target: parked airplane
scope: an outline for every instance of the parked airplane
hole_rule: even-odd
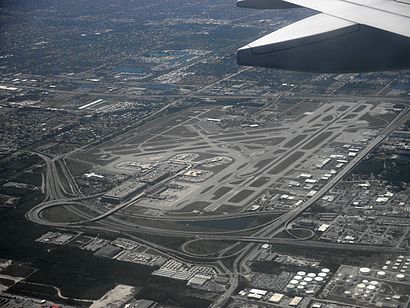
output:
[[[263,0],[237,0],[237,7],[264,9],[287,9],[304,7],[320,12],[315,15],[294,23],[267,35],[239,49],[237,53],[237,61],[239,65],[268,67],[290,70],[337,73],[406,69],[410,68],[410,0]]]

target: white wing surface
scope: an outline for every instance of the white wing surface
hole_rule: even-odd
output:
[[[265,36],[239,49],[237,55],[238,64],[243,65],[270,67],[292,70],[318,72],[355,72],[400,69],[410,68],[410,4],[409,0],[396,1],[392,0],[239,0],[236,4],[240,7],[267,9],[304,7],[320,12],[318,14],[297,22]]]

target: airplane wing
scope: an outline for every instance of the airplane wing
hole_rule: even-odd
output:
[[[317,11],[317,14],[292,24],[269,34],[239,49],[237,53],[237,61],[239,65],[257,66],[302,71],[338,73],[406,69],[410,68],[410,0],[263,0],[237,0],[237,6],[241,7],[261,9],[275,9],[304,7]]]

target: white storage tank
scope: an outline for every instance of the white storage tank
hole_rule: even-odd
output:
[[[406,280],[405,279],[405,275],[403,274],[397,274],[396,276],[397,280],[402,281]]]
[[[362,275],[369,276],[371,273],[371,269],[366,267],[363,267],[359,269],[359,273]]]
[[[348,290],[346,290],[345,292],[344,290],[344,295],[347,297],[352,297],[352,292]]]
[[[357,285],[357,289],[359,290],[363,290],[362,291],[366,288],[366,285],[362,283],[361,283]]]
[[[370,281],[370,285],[372,285],[376,287],[376,288],[379,287],[379,282],[377,281]]]
[[[386,278],[386,272],[382,271],[378,271],[377,273],[377,277],[382,278]]]

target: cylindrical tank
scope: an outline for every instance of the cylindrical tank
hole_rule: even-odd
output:
[[[363,267],[359,269],[359,273],[362,275],[368,276],[368,274],[369,276],[371,272],[370,268],[364,267]]]
[[[397,274],[396,276],[397,280],[402,281],[406,280],[405,279],[405,275],[403,274]]]
[[[346,290],[345,292],[344,290],[344,295],[347,297],[351,297],[352,296],[352,292],[348,290]]]
[[[357,285],[357,289],[362,290],[364,290],[366,287],[366,285],[362,283],[361,283]]]
[[[370,281],[370,285],[372,285],[376,287],[377,288],[379,286],[379,282],[377,281]]]
[[[376,288],[374,285],[369,285],[366,287],[367,291],[374,292],[375,292]]]
[[[386,278],[386,272],[382,271],[378,271],[377,273],[377,277],[382,278]]]
[[[288,284],[286,288],[287,291],[290,292],[294,292],[296,289],[295,285],[291,284]]]

